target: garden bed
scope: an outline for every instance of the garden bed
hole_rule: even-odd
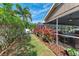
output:
[[[43,38],[39,38],[41,42],[43,42],[54,54],[58,56],[67,56],[68,55],[65,51],[63,47],[55,44],[56,43],[50,44],[49,43],[42,40],[41,39]]]

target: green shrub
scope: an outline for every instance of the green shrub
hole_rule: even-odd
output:
[[[75,50],[77,49],[71,48],[67,48],[67,51],[70,56],[79,56],[79,51]]]

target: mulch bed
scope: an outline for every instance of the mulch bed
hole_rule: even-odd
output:
[[[44,42],[44,41],[40,39],[43,39],[38,37],[42,43],[43,42],[56,56],[69,56],[67,52],[65,51],[63,47],[55,44],[56,43],[50,44],[48,42]]]
[[[43,42],[46,46],[48,46],[49,49],[54,53],[56,54],[54,55],[61,56],[67,56],[66,52],[65,52],[64,48],[61,47],[61,46],[54,44],[50,45],[49,43]]]

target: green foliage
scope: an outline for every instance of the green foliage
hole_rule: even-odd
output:
[[[33,45],[32,45],[29,43],[31,39],[30,34],[26,34],[26,36],[25,34],[23,38],[18,45],[20,46],[17,46],[17,51],[16,49],[17,54],[15,55],[22,56],[27,56],[25,55],[29,56],[33,56],[38,55],[35,53],[37,52],[33,50]],[[26,38],[27,38],[27,39],[26,40]]]
[[[24,20],[25,22],[29,20],[26,19],[30,18],[30,21],[31,19],[32,21],[31,14],[26,7],[24,8],[20,7],[22,6],[18,4],[16,4],[17,11],[15,12],[18,14],[23,18],[23,22]]]
[[[14,11],[12,10],[9,11],[9,13],[6,9],[0,8],[1,9],[5,10],[4,11],[4,13],[0,14],[0,24],[5,24],[14,25],[20,27],[22,30],[25,26],[25,23],[23,22],[19,16],[15,15],[11,14],[13,15],[10,14]],[[16,13],[15,12],[15,14],[16,14]]]
[[[78,56],[79,54],[79,53],[76,49],[72,48],[67,48],[67,51],[70,56]]]
[[[29,27],[31,30],[36,28],[36,24],[32,23],[29,23]]]
[[[4,43],[6,43],[5,46],[7,46],[11,44],[13,41],[17,41],[18,43],[16,50],[18,51],[16,51],[17,53],[15,54],[20,55],[31,55],[35,54],[35,51],[31,50],[32,48],[30,44],[29,43],[31,39],[29,34],[25,34],[24,31],[25,28],[29,28],[30,24],[29,25],[28,18],[32,19],[31,18],[31,15],[27,8],[23,8],[18,4],[16,4],[16,10],[14,10],[12,9],[13,5],[14,4],[8,3],[2,3],[4,4],[0,4],[1,5],[0,10],[0,36],[5,37],[6,42]],[[3,47],[4,46],[0,46],[2,49]],[[6,48],[8,47],[4,47]]]

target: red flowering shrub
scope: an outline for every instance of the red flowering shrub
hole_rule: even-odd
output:
[[[40,37],[44,36],[45,38],[46,39],[51,42],[55,39],[55,30],[53,29],[47,28],[49,27],[43,26],[44,27],[38,26],[40,27],[36,27],[34,30],[34,33],[38,33],[40,35],[42,36]]]

